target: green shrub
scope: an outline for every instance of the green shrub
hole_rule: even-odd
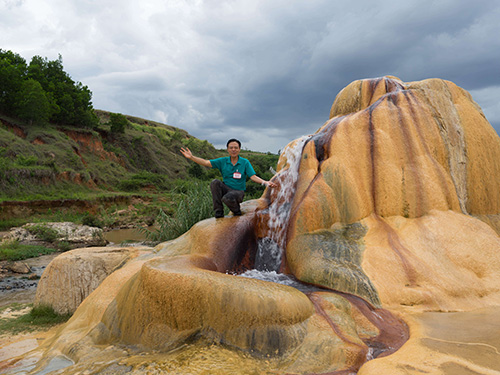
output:
[[[66,241],[61,241],[57,243],[57,247],[58,251],[64,252],[70,250],[71,248],[70,243]]]
[[[143,182],[135,179],[128,179],[126,180],[120,181],[117,187],[121,191],[131,192],[139,190],[145,186]]]
[[[180,141],[183,139],[184,139],[185,135],[178,129],[176,129],[171,136],[173,140]]]
[[[110,116],[110,129],[112,133],[124,133],[126,128],[130,125],[127,119],[124,115],[117,113],[111,113]]]
[[[261,197],[263,193],[265,188],[262,186],[256,183],[249,181],[246,185],[247,188],[245,194],[244,200],[257,199]]]
[[[16,160],[17,164],[18,164],[22,166],[32,166],[37,164],[38,160],[39,159],[35,156],[28,156],[18,155]]]
[[[195,178],[204,179],[206,176],[205,168],[196,163],[191,163],[190,168],[189,166],[188,171],[189,175]]]
[[[34,235],[41,240],[48,242],[54,242],[59,236],[58,232],[54,229],[42,224],[38,224],[26,227],[29,233],[33,234]]]
[[[94,215],[88,213],[83,216],[82,219],[82,224],[85,225],[92,227],[95,227],[102,228],[105,226],[103,220]]]
[[[158,190],[169,190],[172,188],[172,184],[170,180],[164,175],[145,171],[134,175],[130,178],[122,181],[118,184],[118,188],[123,191],[137,191],[141,189],[146,187],[153,186]]]

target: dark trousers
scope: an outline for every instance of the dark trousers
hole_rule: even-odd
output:
[[[215,179],[211,182],[210,186],[212,195],[213,202],[213,206],[216,216],[223,215],[224,208],[223,207],[223,203],[234,213],[240,213],[240,204],[243,200],[244,195],[244,191],[231,189],[220,180]]]

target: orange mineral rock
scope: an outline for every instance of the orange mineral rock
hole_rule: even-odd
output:
[[[299,178],[288,230],[286,257],[290,271],[299,279],[357,295],[382,306],[416,305],[423,309],[468,309],[500,303],[500,239],[495,231],[499,232],[500,194],[500,139],[468,93],[451,82],[435,79],[406,83],[392,76],[353,82],[339,93],[332,106],[329,119],[318,131],[304,148]]]

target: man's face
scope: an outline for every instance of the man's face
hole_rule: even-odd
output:
[[[240,148],[237,142],[230,142],[228,145],[227,150],[229,154],[231,157],[235,157],[239,155],[240,151]]]

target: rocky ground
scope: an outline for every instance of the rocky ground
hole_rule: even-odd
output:
[[[22,303],[32,303],[39,280],[49,262],[56,257],[59,253],[52,253],[54,254],[42,256],[21,261],[0,261],[0,308],[13,302]],[[38,233],[29,228],[36,224],[27,224],[22,227],[14,228],[3,237],[2,241],[15,240],[22,244],[40,244],[44,246],[55,246],[59,242],[64,240],[68,248],[73,248],[87,246],[103,246],[108,242],[104,239],[102,229],[80,225],[68,222],[60,223],[47,223],[43,224],[44,228],[53,232],[53,237],[49,243],[44,237],[44,233]]]
[[[0,261],[0,308],[4,307],[12,303],[32,303],[34,298],[38,282],[46,267],[59,253],[54,253],[49,255],[45,255],[16,262]]]

